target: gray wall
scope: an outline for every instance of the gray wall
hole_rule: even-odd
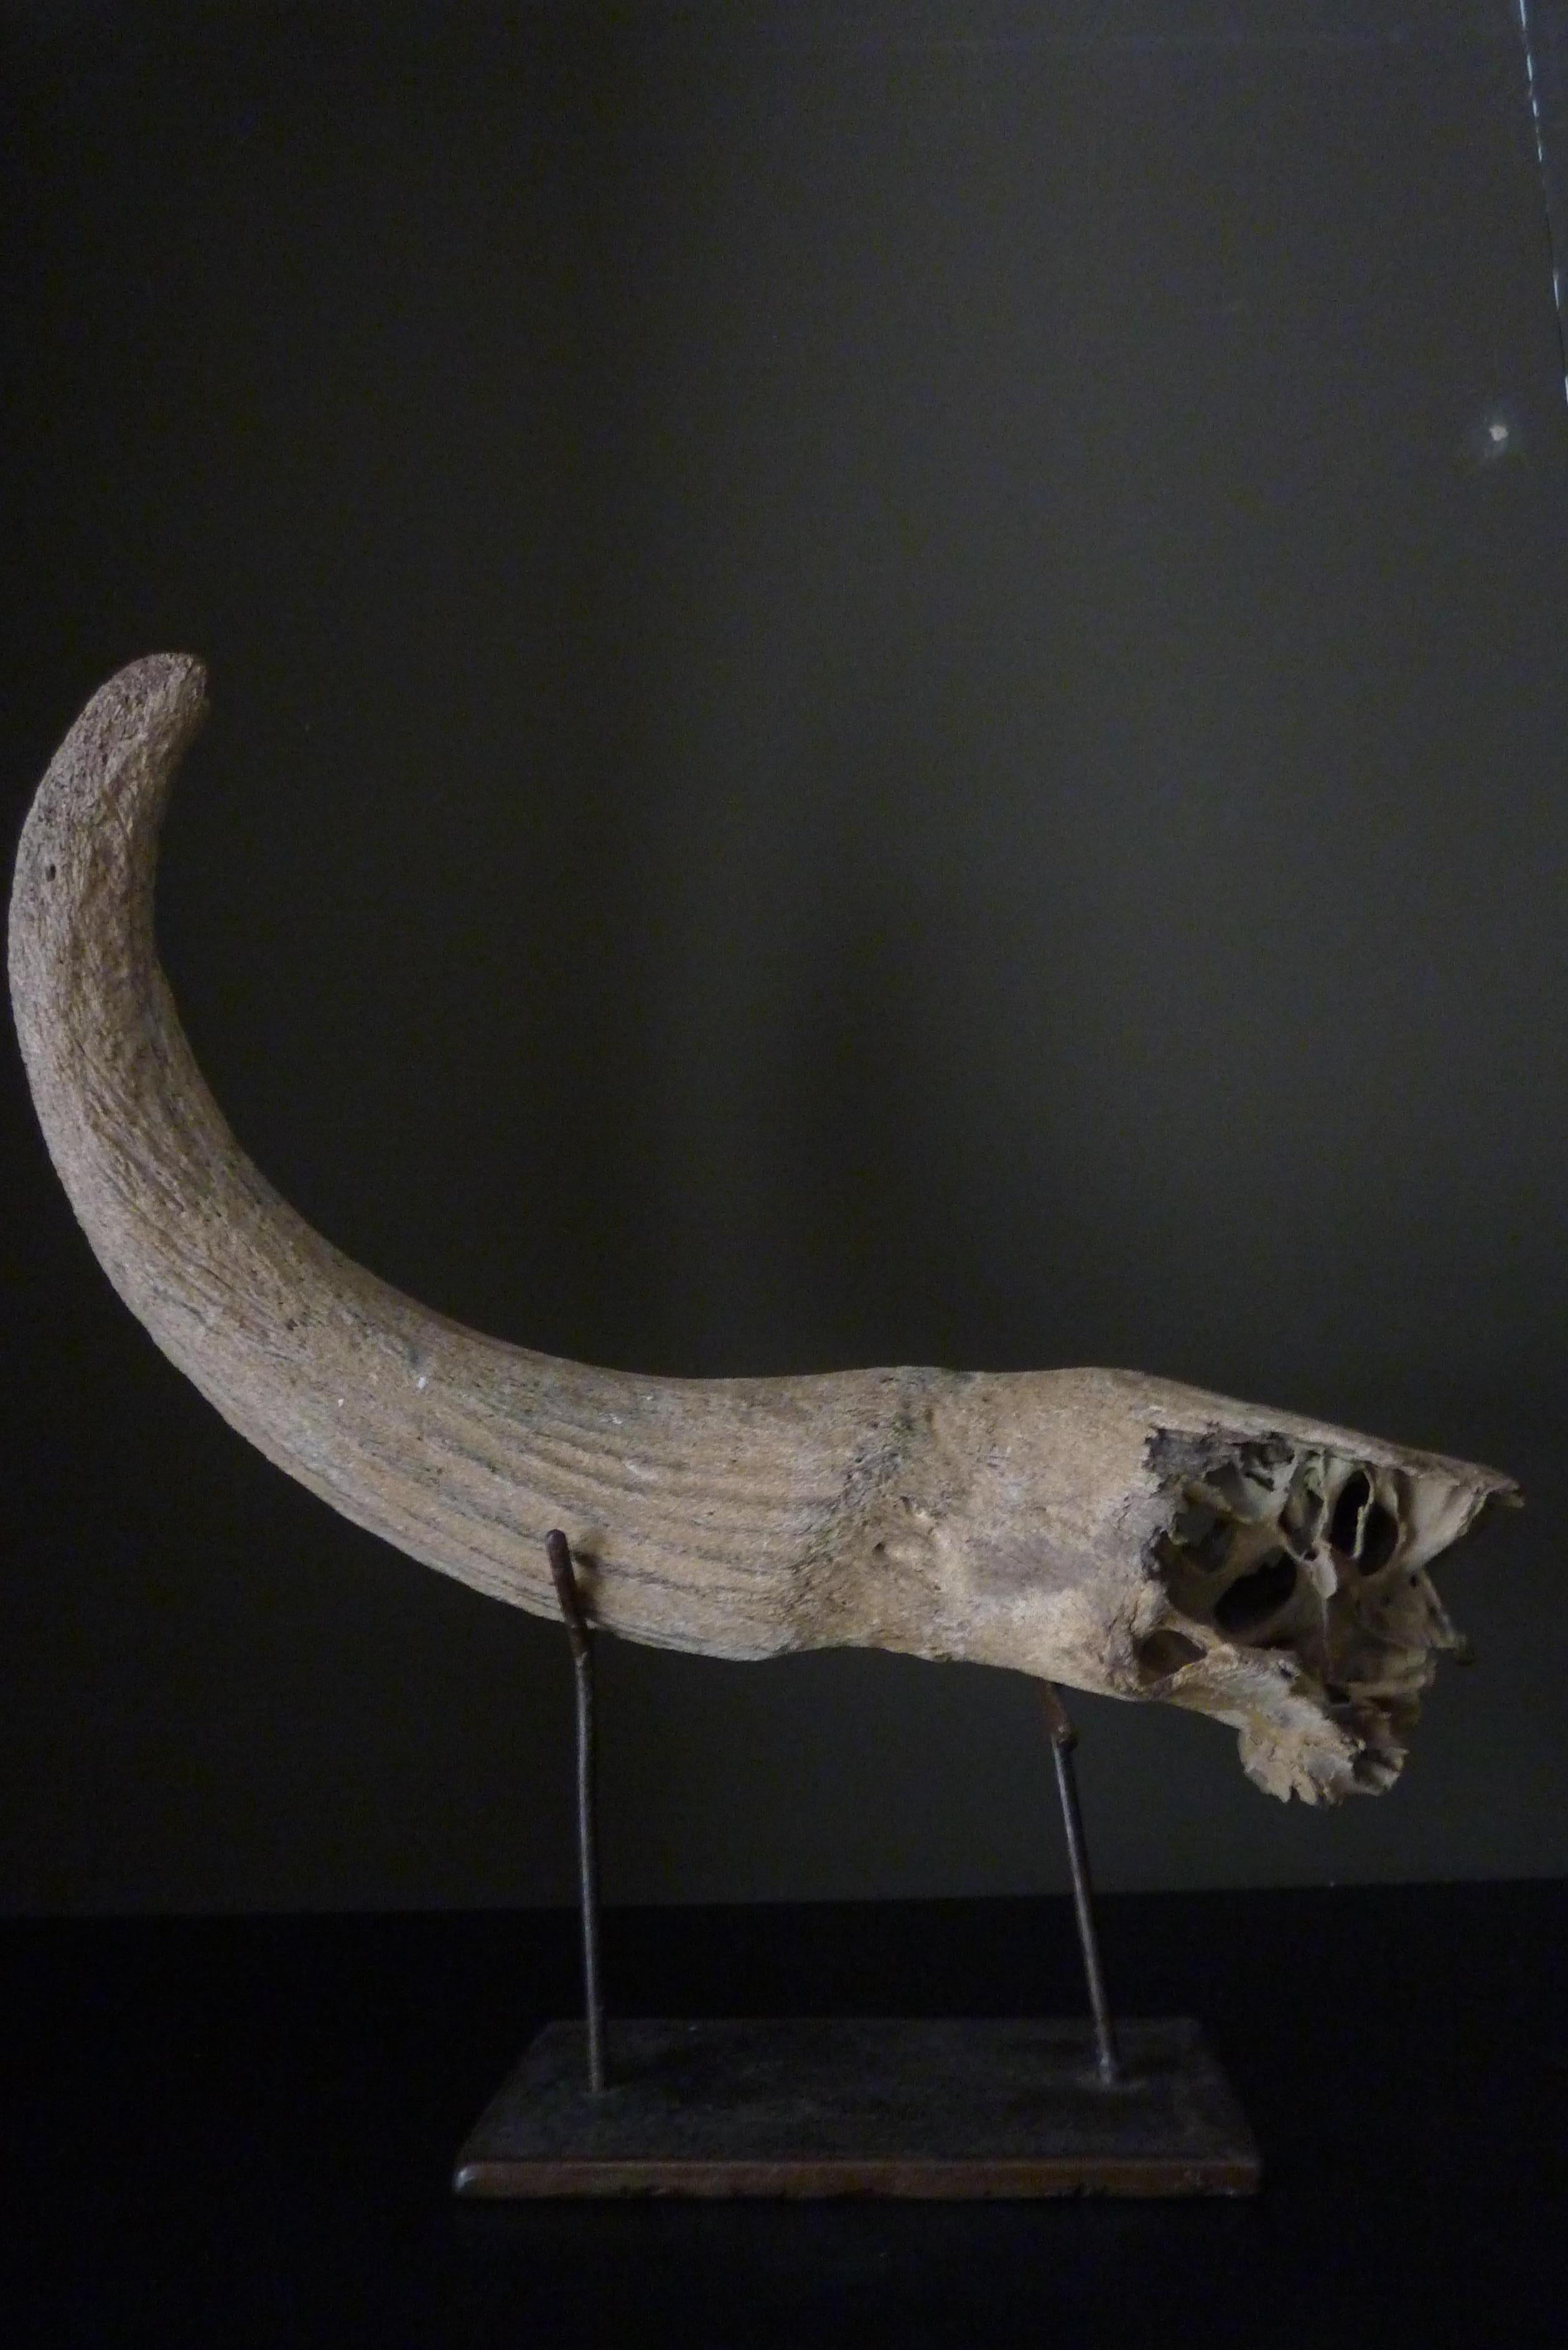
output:
[[[887,1361],[1133,1364],[1511,1468],[1532,1506],[1442,1578],[1481,1665],[1444,1678],[1397,1791],[1326,1816],[1276,1806],[1241,1779],[1231,1732],[1168,1711],[1079,1700],[1086,1808],[1105,1882],[1145,1886],[1554,1872],[1568,1855],[1560,1653],[1568,414],[1515,9],[1485,5],[495,10],[13,9],[4,15],[9,542],[24,591],[9,614],[1,767],[12,820],[79,702],[123,659],[179,645],[209,657],[217,712],[171,813],[160,910],[165,954],[201,1059],[238,1133],[287,1196],[350,1253],[443,1311],[548,1349],[670,1373],[758,1372]],[[437,1578],[333,1517],[233,1437],[130,1321],[89,1257],[46,1160],[12,1055],[5,1075],[8,1288],[0,1900],[39,1908],[551,1902],[569,1890],[569,1683],[561,1634]],[[737,1668],[612,1646],[604,1658],[607,1894],[619,1900],[993,1892],[1063,1882],[1035,1700],[1021,1677],[847,1653]]]

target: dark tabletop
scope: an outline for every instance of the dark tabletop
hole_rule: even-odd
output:
[[[448,2189],[453,2150],[535,2027],[575,2003],[575,1925],[558,1913],[14,1923],[2,1929],[6,2171],[0,2272],[0,2339],[18,2344],[771,2343],[1171,2343],[1395,2349],[1402,2344],[1518,2344],[1564,2340],[1564,1886],[1540,1883],[1110,1898],[1103,1906],[1106,1964],[1120,2011],[1201,2017],[1262,2144],[1266,2188],[1256,2202],[455,2207]],[[1023,2014],[1080,2005],[1067,1905],[1023,1901],[610,1912],[605,1939],[612,2013]]]

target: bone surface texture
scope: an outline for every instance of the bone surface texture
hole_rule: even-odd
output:
[[[592,1619],[625,1638],[738,1659],[841,1643],[989,1662],[1118,1698],[1165,1700],[1234,1724],[1248,1773],[1270,1792],[1327,1801],[1392,1782],[1438,1651],[1462,1648],[1427,1576],[1431,1559],[1516,1489],[1497,1472],[1129,1372],[1094,1369],[994,1374],[914,1367],[762,1379],[672,1379],[582,1367],[472,1332],[417,1304],[344,1256],[283,1201],[237,1144],[196,1068],[154,949],[153,889],[159,827],[171,775],[204,715],[204,672],[192,658],[141,660],[103,686],[70,732],[42,783],[22,835],[10,916],[14,1009],[39,1118],[60,1179],[107,1275],[159,1345],[237,1430],[323,1500],[422,1562],[528,1610],[556,1613],[544,1535],[566,1530]]]

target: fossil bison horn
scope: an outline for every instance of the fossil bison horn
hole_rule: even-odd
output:
[[[1427,1561],[1515,1488],[1499,1473],[1127,1372],[990,1374],[909,1367],[775,1378],[676,1379],[589,1368],[476,1334],[418,1305],[346,1258],[277,1196],[236,1143],[197,1070],[155,953],[152,903],[158,830],[171,777],[205,713],[204,671],[193,658],[137,661],[100,689],[72,729],[41,785],[20,840],[9,953],[16,1015],[37,1111],[61,1181],[109,1279],[160,1346],[237,1430],[320,1498],[422,1562],[531,1611],[556,1610],[543,1537],[566,1529],[593,1617],[626,1638],[732,1659],[847,1643],[1001,1664],[1116,1697],[1161,1697],[1233,1723],[1251,1774],[1272,1792],[1330,1799],[1391,1781],[1437,1648],[1459,1645],[1425,1575]]]

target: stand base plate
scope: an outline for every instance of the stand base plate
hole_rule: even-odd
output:
[[[460,2151],[453,2189],[466,2198],[673,2196],[691,2198],[878,2196],[946,2199],[1053,2197],[1087,2192],[1130,2197],[1252,2194],[1261,2183],[1258,2149],[1223,2075],[1191,2020],[1122,2021],[1117,2029],[1127,2081],[1108,2089],[1096,2076],[1092,2034],[1079,2022],[940,2020],[617,2021],[607,2033],[607,2089],[595,2096],[587,2089],[584,2027],[557,2022],[544,2029]]]

